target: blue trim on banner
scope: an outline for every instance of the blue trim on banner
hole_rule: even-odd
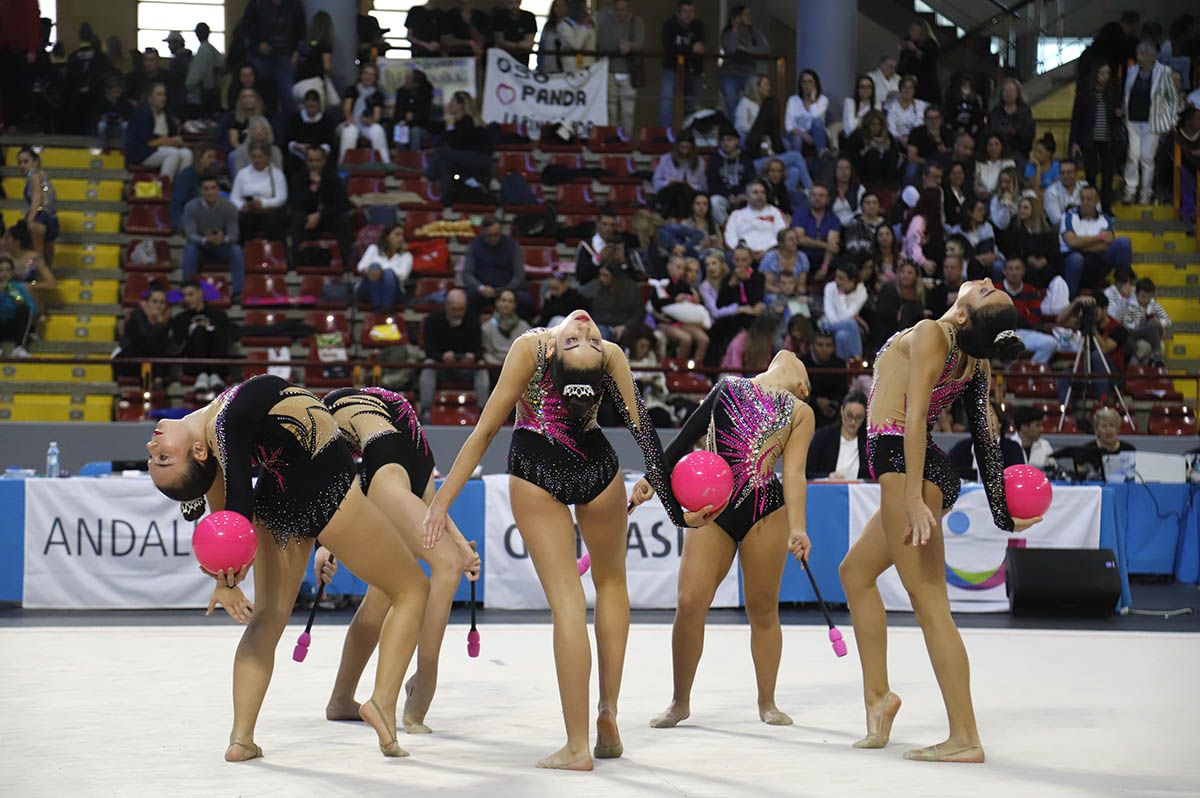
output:
[[[11,602],[20,603],[23,598],[25,513],[25,482],[21,480],[0,480],[0,518],[4,519],[0,527],[0,602]]]
[[[826,603],[844,604],[846,599],[838,573],[838,567],[848,551],[849,489],[845,484],[810,483],[807,488],[806,509],[807,530],[812,544],[810,566]],[[816,598],[809,581],[798,562],[789,554],[784,570],[780,601],[816,603]]]

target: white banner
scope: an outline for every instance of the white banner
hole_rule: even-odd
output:
[[[485,475],[485,536],[484,591],[487,607],[502,609],[544,609],[548,606],[533,565],[513,518],[508,488],[509,475]],[[635,609],[675,608],[677,594],[677,575],[685,532],[676,528],[656,498],[636,509],[628,521],[626,566],[630,606]],[[729,573],[718,588],[712,607],[739,607],[738,563],[736,557]],[[589,607],[594,605],[595,591],[590,570],[582,580]],[[576,527],[577,551],[584,552]],[[636,480],[628,480],[626,486],[627,494]]]
[[[409,71],[416,70],[423,72],[433,87],[442,91],[443,102],[449,100],[452,94],[458,91],[465,91],[473,97],[476,95],[476,69],[474,57],[450,58],[414,58],[401,60],[381,58],[377,62],[380,72],[380,85],[386,94],[393,96],[398,88],[403,84]]]
[[[968,485],[964,487],[953,509],[943,520],[946,561],[946,578],[952,610],[958,612],[1006,612],[1010,609],[1006,595],[1004,560],[1011,533],[999,529],[993,524],[985,493],[981,486]],[[1022,534],[1030,547],[1095,549],[1099,547],[1101,508],[1101,487],[1055,487],[1053,502],[1043,521]],[[849,545],[854,544],[866,523],[879,507],[880,487],[874,484],[849,485]],[[911,604],[895,568],[891,566],[879,579],[877,585],[887,610],[911,611]]]
[[[592,126],[608,124],[607,92],[608,60],[600,59],[586,69],[549,75],[531,70],[498,48],[490,48],[488,55],[482,111],[484,121],[490,123],[522,123],[537,131],[543,125],[565,121],[573,125],[577,134],[585,137]]]
[[[83,609],[192,608],[206,606],[215,582],[201,572],[190,548],[194,524],[181,516],[178,504],[159,493],[148,478],[106,479],[30,479],[25,481],[26,501],[24,581],[24,608]],[[242,587],[252,596],[248,583]]]

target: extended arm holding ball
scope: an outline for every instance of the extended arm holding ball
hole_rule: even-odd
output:
[[[979,477],[984,486],[994,523],[998,528],[1008,531],[1014,531],[1015,525],[1006,503],[1003,473],[1004,466],[998,442],[993,439],[988,422],[988,409],[990,381],[990,365],[981,359],[977,364],[965,397],[965,401],[973,445],[983,471]]]

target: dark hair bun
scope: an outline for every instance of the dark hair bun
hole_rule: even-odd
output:
[[[604,377],[607,373],[602,366],[590,369],[570,369],[561,358],[554,356],[550,366],[551,381],[554,387],[562,397],[564,405],[567,409],[569,417],[574,423],[584,419],[597,407],[600,401]]]
[[[202,495],[201,497],[187,501],[181,502],[181,512],[186,521],[194,521],[198,520],[205,515],[207,507],[205,499]]]
[[[1005,330],[996,337],[994,343],[994,357],[1003,360],[1014,360],[1022,354],[1025,350],[1025,346],[1017,334],[1012,330]]]

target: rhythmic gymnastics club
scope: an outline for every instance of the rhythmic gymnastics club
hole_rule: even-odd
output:
[[[480,636],[476,626],[476,581],[470,581],[470,605],[471,627],[467,637],[467,646],[468,656],[472,658],[478,657],[480,652]]]
[[[578,560],[577,565],[578,573],[581,578],[590,568],[590,553],[584,553],[582,557]]]
[[[800,559],[801,566],[808,576],[821,609],[829,627],[829,639],[836,656],[840,658],[846,656],[847,648],[842,635],[833,622],[813,574],[808,566],[806,559]]]
[[[294,648],[293,655],[293,660],[297,662],[304,662],[306,657],[311,640],[311,630],[320,601],[323,599],[325,588],[325,583],[318,577],[320,583],[317,596],[311,608],[304,632],[300,635]]]

